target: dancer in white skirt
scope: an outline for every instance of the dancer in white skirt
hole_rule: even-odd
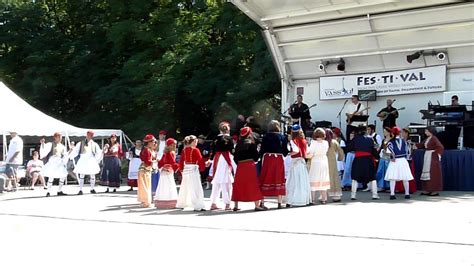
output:
[[[184,143],[185,147],[182,151],[179,163],[179,168],[182,173],[182,182],[180,188],[176,207],[184,210],[192,208],[195,211],[205,211],[204,198],[204,194],[200,177],[200,171],[204,170],[208,162],[205,163],[202,159],[202,155],[197,147],[197,138],[193,134],[184,138]]]
[[[84,180],[86,175],[90,175],[90,184],[91,188],[90,192],[93,194],[97,193],[94,189],[95,184],[96,176],[100,171],[99,163],[101,160],[103,155],[102,151],[97,143],[93,141],[94,131],[88,131],[86,135],[86,139],[81,141],[77,143],[70,155],[70,158],[74,158],[78,155],[81,155],[74,169],[74,173],[78,174],[79,180],[79,191],[78,195],[83,195],[82,189],[84,184]]]
[[[412,180],[413,178],[410,167],[408,163],[407,159],[410,155],[409,146],[405,140],[400,137],[400,128],[394,127],[391,131],[394,138],[389,142],[388,147],[389,152],[390,150],[391,161],[388,166],[385,176],[385,180],[390,182],[390,199],[392,200],[396,199],[395,194],[395,189],[396,181],[403,181],[403,184],[405,192],[405,199],[410,199],[409,190],[409,180]]]
[[[127,184],[131,187],[128,191],[133,191],[133,188],[138,186],[138,182],[137,181],[139,168],[142,162],[140,158],[140,154],[142,149],[142,141],[140,140],[136,140],[135,145],[136,146],[131,147],[128,154],[128,159],[130,160],[129,167]]]
[[[60,196],[67,195],[62,192],[62,187],[67,177],[67,170],[66,166],[68,161],[68,158],[66,148],[61,142],[61,134],[57,132],[53,134],[54,142],[45,143],[44,139],[40,139],[40,158],[43,159],[47,158],[47,162],[44,166],[42,170],[42,175],[48,178],[48,188],[46,196],[48,198],[51,194],[51,190],[54,179],[59,179],[59,183],[57,195]]]
[[[296,206],[304,206],[311,203],[311,190],[309,178],[305,160],[307,145],[303,132],[298,124],[297,125],[292,126],[292,140],[290,141],[291,149],[291,157],[292,159],[288,177],[286,184],[287,207]]]
[[[179,166],[175,159],[176,155],[176,140],[172,138],[168,138],[166,141],[166,146],[164,150],[164,153],[161,159],[158,163],[158,167],[160,168],[160,177],[155,196],[154,203],[156,208],[160,208],[167,209],[176,207],[178,197],[176,184],[174,177],[174,173],[178,170]]]
[[[317,128],[313,134],[313,139],[306,155],[307,159],[311,159],[311,163],[310,167],[309,174],[311,189],[312,198],[314,203],[316,196],[316,192],[319,191],[320,193],[320,202],[325,205],[327,201],[327,192],[330,188],[330,184],[329,165],[328,161],[327,152],[329,148],[329,144],[325,139],[325,131],[321,128]]]
[[[219,125],[219,129],[220,133],[213,142],[211,146],[213,159],[213,166],[212,190],[210,198],[211,204],[210,210],[215,210],[219,209],[216,204],[216,202],[222,193],[222,198],[225,204],[225,210],[232,210],[230,206],[235,171],[237,167],[233,159],[233,154],[234,146],[232,138],[229,134],[230,132],[230,125],[226,122],[221,122]]]

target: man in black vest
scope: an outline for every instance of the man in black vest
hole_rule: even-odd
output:
[[[304,134],[309,127],[310,122],[311,118],[309,108],[304,102],[303,104],[303,98],[302,94],[297,96],[297,101],[293,104],[290,107],[288,111],[291,117],[292,117],[293,123],[294,124],[301,122],[301,126],[303,130]]]
[[[398,118],[399,114],[397,110],[397,108],[392,107],[393,101],[394,100],[388,99],[387,100],[387,107],[384,108],[380,110],[377,114],[377,116],[383,119],[383,128],[387,127],[391,128],[396,126],[396,119]]]

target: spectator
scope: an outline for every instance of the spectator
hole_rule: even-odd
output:
[[[6,188],[7,186],[7,191],[13,191],[13,192],[17,190],[18,180],[17,171],[19,167],[23,164],[23,140],[19,137],[15,131],[10,131],[11,139],[9,144],[7,156],[5,161],[7,162],[6,169],[7,181]],[[12,186],[11,190],[9,188],[9,184],[11,182]]]
[[[32,178],[32,182],[30,188],[30,190],[34,190],[34,186],[38,180],[38,178],[44,189],[48,189],[45,185],[45,181],[44,177],[41,172],[44,165],[43,161],[39,159],[39,155],[38,151],[34,151],[33,154],[33,159],[27,162],[27,171],[29,178]]]

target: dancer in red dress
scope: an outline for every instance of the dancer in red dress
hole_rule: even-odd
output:
[[[238,204],[239,201],[246,202],[255,202],[255,211],[262,211],[267,209],[259,206],[259,202],[263,197],[259,187],[256,168],[255,164],[259,157],[256,144],[250,127],[243,127],[240,131],[240,139],[236,146],[234,154],[234,160],[237,164],[236,174],[234,180],[233,186],[232,201],[234,201],[234,206],[233,211],[239,211]]]
[[[280,126],[278,121],[274,120],[269,123],[268,129],[268,133],[263,136],[260,153],[262,157],[262,168],[260,177],[261,183],[261,189],[263,196],[270,197],[278,196],[278,208],[282,209],[282,197],[286,194],[284,158],[289,153],[287,145],[288,143],[286,136],[280,133]],[[263,200],[260,207],[264,207]]]

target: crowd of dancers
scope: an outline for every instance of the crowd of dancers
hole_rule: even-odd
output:
[[[379,200],[379,190],[390,190],[390,200],[396,199],[397,181],[401,181],[405,199],[410,199],[410,192],[416,191],[410,150],[415,147],[408,142],[408,131],[396,127],[384,128],[384,138],[375,137],[372,126],[360,126],[349,134],[348,139],[344,139],[339,128],[317,128],[307,139],[298,124],[291,126],[291,134],[283,134],[278,121],[274,120],[267,125],[268,130],[262,138],[256,137],[251,127],[245,126],[239,130],[238,138],[231,137],[229,122],[219,123],[219,134],[212,142],[208,152],[198,148],[198,138],[192,134],[183,139],[184,146],[177,161],[177,140],[165,137],[166,131],[160,131],[158,140],[151,134],[136,142],[126,156],[129,160],[128,184],[131,188],[138,187],[138,200],[144,208],[154,206],[160,209],[174,208],[198,211],[205,211],[202,173],[206,173],[207,179],[212,186],[210,211],[221,209],[239,211],[239,202],[254,202],[256,211],[266,211],[265,198],[276,197],[278,208],[318,204],[326,204],[329,197],[333,203],[341,201],[343,190],[351,190],[351,200],[357,200],[357,190],[366,185],[372,193],[372,200]],[[44,165],[30,164],[30,170],[39,172],[48,179],[46,196],[50,197],[54,179],[59,179],[58,196],[65,195],[62,188],[68,173],[66,165],[70,159],[74,162],[74,172],[78,177],[79,189],[78,194],[82,196],[85,176],[90,175],[90,193],[95,193],[95,176],[100,173],[100,184],[107,187],[106,192],[116,192],[121,182],[121,160],[125,155],[114,134],[102,149],[93,139],[94,133],[89,130],[85,138],[68,151],[61,141],[61,135],[55,132],[52,143],[41,140],[39,152],[33,153],[34,161],[45,161]],[[425,131],[428,138],[416,147],[426,149],[423,171],[421,178],[425,195],[436,196],[442,188],[442,181],[439,161],[443,148],[431,127]],[[182,177],[178,192],[175,177],[178,171]],[[221,198],[225,206],[218,206]],[[104,164],[101,170],[100,161]]]

